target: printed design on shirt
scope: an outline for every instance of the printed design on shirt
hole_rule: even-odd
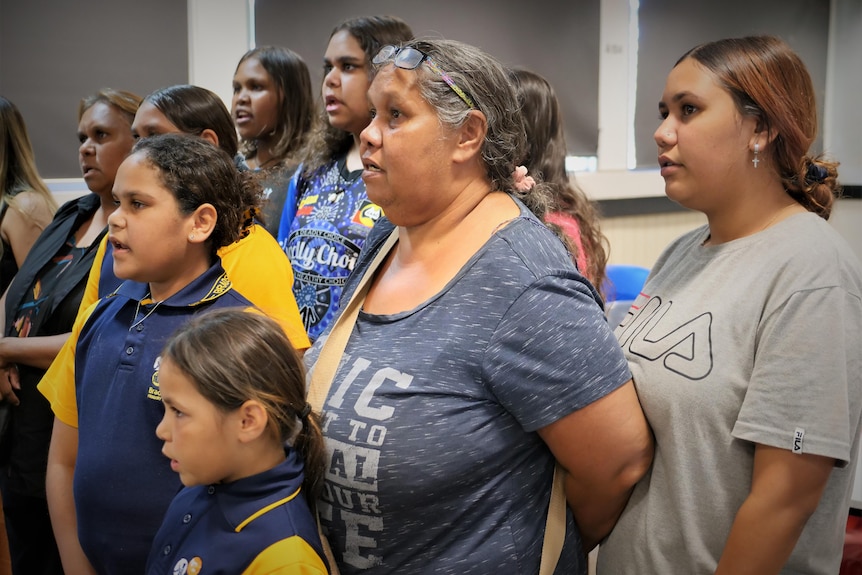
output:
[[[295,216],[307,216],[311,215],[318,200],[318,195],[315,194],[304,197],[300,202],[297,209]]]
[[[652,362],[661,361],[663,366],[669,371],[691,380],[701,380],[709,375],[713,367],[713,350],[711,334],[712,322],[712,313],[706,312],[685,320],[676,319],[671,322],[667,316],[673,305],[672,301],[664,301],[659,297],[650,297],[642,292],[635,301],[632,307],[632,311],[622,322],[615,332],[623,349],[632,354]]]
[[[378,206],[369,200],[364,200],[352,219],[354,223],[370,228],[379,220],[382,215],[382,209]]]
[[[283,247],[291,262],[294,274],[294,293],[304,325],[311,338],[316,338],[331,322],[337,311],[342,288],[355,265],[362,245],[370,229],[382,214],[382,210],[367,198],[362,179],[346,180],[336,165],[315,177],[304,186],[305,191],[299,200],[297,211]]]
[[[387,423],[395,413],[395,407],[387,404],[375,394],[383,387],[407,389],[413,381],[413,376],[389,367],[373,369],[369,360],[359,357],[351,361],[350,355],[345,355],[341,373],[347,373],[328,398],[324,407],[323,420],[324,434],[340,415],[349,419],[336,424],[342,432],[339,436],[342,440],[326,437],[328,461],[323,492],[320,503],[321,521],[328,526],[337,525],[345,534],[343,562],[360,569],[369,568],[382,563],[383,558],[378,551],[378,541],[384,530],[384,525],[378,493],[378,484],[381,452],[387,437]],[[354,392],[349,395],[354,398],[352,407],[346,397],[352,385],[363,386],[358,395]]]
[[[177,561],[173,568],[172,575],[197,575],[201,572],[202,566],[202,561],[200,557],[194,557],[190,560],[182,558]]]
[[[206,295],[200,300],[192,305],[196,305],[216,299],[231,289],[231,283],[226,273],[222,273],[216,280]]]
[[[159,382],[159,370],[161,357],[157,356],[153,365],[153,373],[151,377],[151,383],[148,388],[147,395],[148,398],[154,400],[161,401]]]
[[[31,330],[34,318],[39,315],[41,307],[48,299],[48,294],[43,294],[42,285],[42,276],[36,278],[31,294],[32,298],[25,301],[18,310],[18,316],[13,323],[17,336],[22,338],[29,337]],[[44,275],[58,276],[63,273],[68,265],[74,261],[74,254],[70,253],[66,253],[63,255],[54,257],[50,262],[54,264],[54,268],[47,271]],[[65,247],[71,250],[75,245],[75,239],[73,234],[66,242]]]

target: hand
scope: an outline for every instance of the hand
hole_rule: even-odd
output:
[[[17,365],[13,364],[0,368],[0,398],[16,406],[21,402],[14,391],[21,389]]]

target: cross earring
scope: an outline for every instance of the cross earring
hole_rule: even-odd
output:
[[[759,151],[759,143],[755,143],[754,146],[754,159],[753,157],[752,162],[753,164],[755,169],[757,168],[760,161],[758,157]]]

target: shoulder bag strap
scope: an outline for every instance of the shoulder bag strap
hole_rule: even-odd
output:
[[[348,303],[338,317],[323,345],[312,372],[307,401],[315,412],[320,414],[332,383],[337,369],[363,302],[371,284],[371,279],[398,239],[398,230],[396,227],[387,239],[361,279]],[[339,575],[339,571],[327,539],[322,532],[318,515],[317,520],[318,530],[325,555],[332,575]]]
[[[565,537],[566,525],[566,503],[564,486],[565,470],[556,462],[554,473],[548,513],[546,524],[539,571],[539,575],[552,575],[556,568],[562,549]]]
[[[357,286],[350,300],[338,317],[323,345],[312,372],[308,393],[308,401],[314,411],[320,414],[327,396],[348,340],[371,283],[371,279],[398,239],[398,230],[396,227],[382,246]]]

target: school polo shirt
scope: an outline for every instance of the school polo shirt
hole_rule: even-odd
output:
[[[327,574],[315,519],[301,490],[303,478],[303,464],[295,451],[288,448],[286,460],[271,470],[226,484],[196,486],[183,489],[174,499],[154,540],[146,571],[150,575],[162,575],[176,573],[231,574],[285,573],[323,575]]]
[[[218,250],[218,254],[235,290],[247,298],[258,308],[280,324],[294,348],[301,351],[311,346],[292,289],[294,282],[293,268],[285,253],[272,235],[262,226],[254,223],[249,229],[249,234],[241,239]],[[83,312],[101,297],[114,291],[121,281],[113,275],[113,250],[106,237],[99,245],[78,313]]]
[[[149,290],[146,284],[125,281],[115,293],[96,304],[87,320],[79,319],[69,339],[39,385],[39,389],[50,402],[57,418],[67,424],[78,428],[78,450],[74,481],[79,540],[92,565],[101,573],[143,572],[152,539],[171,500],[181,486],[178,475],[170,469],[169,460],[161,454],[162,442],[154,433],[164,413],[158,386],[159,356],[168,337],[195,314],[208,309],[232,307],[249,308],[251,302],[233,290],[220,263],[216,263],[187,286],[157,306],[149,299],[144,299]]]

